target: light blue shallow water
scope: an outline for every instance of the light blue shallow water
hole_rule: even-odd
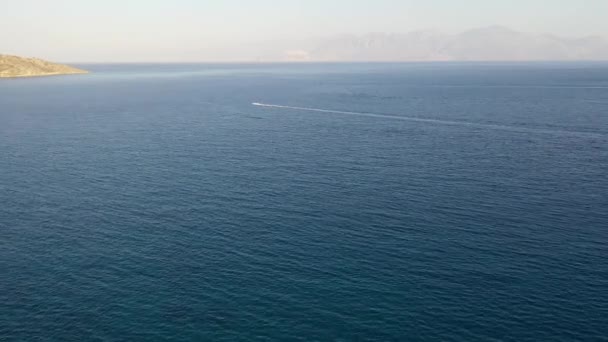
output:
[[[89,65],[92,75],[0,80],[0,341],[277,340],[396,340],[496,341],[607,340],[608,330],[608,63],[465,64],[418,64],[207,65]]]

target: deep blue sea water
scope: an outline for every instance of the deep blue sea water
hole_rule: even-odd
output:
[[[273,340],[332,341],[606,341],[608,337],[608,63],[413,63],[409,64],[199,65],[87,65],[90,75],[0,80],[0,341],[269,341]],[[254,106],[254,102],[283,107]]]

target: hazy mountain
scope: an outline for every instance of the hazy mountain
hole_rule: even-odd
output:
[[[0,78],[5,77],[21,77],[44,76],[52,75],[73,74],[87,73],[87,71],[64,65],[49,62],[35,58],[28,58],[6,55],[0,55]]]
[[[323,40],[309,50],[298,50],[297,56],[299,60],[325,61],[448,61],[453,60],[472,61],[547,60],[608,60],[608,42],[600,37],[587,37],[575,39],[563,38],[546,34],[534,34],[524,33],[497,26],[469,30],[458,34],[447,34],[435,31],[419,31],[402,34],[373,33],[359,36],[353,35],[344,35]],[[288,57],[293,60],[293,51]]]

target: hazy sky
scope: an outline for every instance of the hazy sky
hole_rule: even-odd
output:
[[[502,25],[518,30],[537,33],[552,33],[565,36],[600,35],[608,38],[608,0],[275,0],[9,0],[0,0],[0,53],[34,56],[60,61],[195,61],[243,59],[244,51],[259,43],[278,41],[296,41],[344,33],[403,32],[421,29],[435,29],[451,32],[492,25]]]

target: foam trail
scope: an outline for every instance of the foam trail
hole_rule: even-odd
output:
[[[409,121],[428,123],[447,125],[476,127],[515,132],[526,132],[550,134],[566,135],[582,137],[604,138],[607,136],[601,133],[574,131],[521,127],[504,125],[475,123],[462,121],[455,121],[436,119],[430,119],[414,117],[385,114],[362,112],[343,111],[313,108],[307,107],[301,107],[253,102],[252,105],[261,107],[281,109],[306,111],[311,112],[338,114],[370,117]]]

